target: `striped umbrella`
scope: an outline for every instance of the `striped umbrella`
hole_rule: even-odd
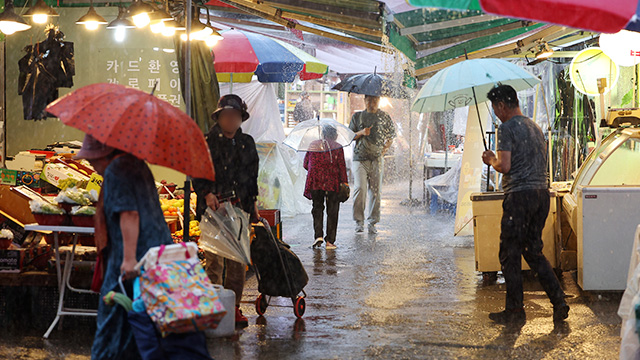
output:
[[[328,72],[328,66],[304,51],[282,41],[258,34],[232,29],[221,33],[223,39],[218,42],[213,49],[214,55],[214,65],[219,82],[250,82],[253,75],[257,75],[259,81],[264,83],[277,82],[293,82],[297,75],[302,80],[319,79]]]

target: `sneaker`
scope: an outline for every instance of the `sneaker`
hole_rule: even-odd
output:
[[[363,233],[364,231],[364,226],[359,224],[356,227],[356,233]]]
[[[553,317],[554,322],[561,322],[568,318],[568,315],[570,308],[566,303],[562,303],[562,304],[558,306],[554,306]]]
[[[329,250],[333,250],[337,248],[337,246],[335,244],[328,242],[326,244],[326,249]]]
[[[238,327],[244,328],[248,326],[248,319],[244,316],[242,312],[238,306],[236,306],[235,319],[235,323],[237,328]]]
[[[323,242],[324,241],[322,237],[317,237],[319,238],[316,238],[312,246],[312,248],[316,248],[321,246]]]
[[[378,232],[376,228],[375,224],[369,224],[368,226],[368,230],[369,234],[377,234]]]
[[[518,309],[514,310],[505,310],[501,312],[491,313],[489,314],[489,318],[495,322],[499,324],[517,324],[522,323],[522,324],[526,322],[526,315],[524,309]]]

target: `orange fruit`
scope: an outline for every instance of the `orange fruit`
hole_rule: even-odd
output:
[[[165,211],[163,212],[164,216],[169,216],[172,214],[168,211]]]

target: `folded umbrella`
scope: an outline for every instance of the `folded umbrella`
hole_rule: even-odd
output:
[[[47,111],[58,117],[64,124],[74,127],[91,135],[99,141],[105,144],[132,154],[150,163],[167,167],[181,172],[192,177],[215,180],[214,168],[206,141],[202,132],[196,122],[179,109],[169,103],[142,91],[120,85],[100,83],[83,87],[55,101],[47,107]]]
[[[352,142],[355,137],[355,133],[344,125],[332,119],[318,119],[316,120],[307,120],[297,124],[291,132],[283,142],[283,144],[288,146],[297,151],[316,152],[323,152],[333,150],[347,146]],[[332,132],[336,139],[327,139],[325,135],[328,129]]]
[[[248,265],[251,264],[249,229],[249,215],[240,209],[235,207],[229,202],[223,202],[218,210],[214,211],[208,208],[201,220],[200,225],[201,233],[200,244],[203,249],[210,251],[217,255]]]

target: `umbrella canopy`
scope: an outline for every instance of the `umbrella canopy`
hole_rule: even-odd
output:
[[[293,82],[297,74],[303,80],[307,80],[320,78],[329,71],[327,66],[314,57],[299,49],[289,44],[263,35],[237,30],[221,31],[222,38],[214,47],[214,64],[219,82],[250,82],[253,75],[257,75],[260,82]]]
[[[195,122],[181,110],[150,94],[120,85],[100,83],[87,86],[73,92],[57,100],[48,106],[46,110],[59,118],[64,124],[74,127],[91,135],[99,141],[113,147],[130,153],[151,163],[171,168],[193,177],[215,180],[213,164],[203,133]]]
[[[635,14],[638,3],[637,0],[541,0],[514,1],[496,0],[480,0],[480,5],[485,12],[502,16],[533,20],[548,23],[560,24],[576,28],[585,29],[607,33],[614,33],[626,27]]]
[[[513,86],[517,92],[534,86],[541,81],[536,77],[514,64],[500,59],[473,59],[457,63],[436,73],[420,90],[412,106],[413,111],[422,113],[427,112],[443,111],[474,104],[474,88],[477,102],[487,101],[487,93],[498,83]]]
[[[410,92],[403,86],[386,79],[378,74],[375,73],[371,74],[364,74],[354,75],[347,78],[333,87],[333,89],[346,92],[374,96],[380,96],[403,99],[407,99],[411,97]]]
[[[251,264],[251,259],[249,229],[249,215],[240,209],[235,207],[229,202],[223,202],[218,210],[214,211],[208,208],[201,220],[200,227],[202,233],[200,243],[204,249],[212,252],[217,255],[242,263],[249,265]]]
[[[344,125],[332,119],[320,119],[316,120],[307,120],[297,124],[283,143],[297,151],[322,152],[333,150],[347,146],[352,142],[355,136],[354,132]],[[333,132],[337,139],[326,138],[327,132]]]

